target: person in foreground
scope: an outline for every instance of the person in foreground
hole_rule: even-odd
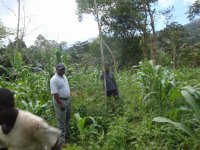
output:
[[[71,109],[70,90],[68,80],[66,76],[65,75],[65,68],[64,64],[60,63],[61,64],[57,64],[55,68],[56,70],[56,71],[55,75],[51,78],[50,83],[51,95],[52,93],[53,99],[54,107],[56,115],[58,126],[58,127],[61,131],[60,141],[61,141],[63,146],[67,146],[66,145],[69,139],[70,119]]]
[[[18,109],[15,106],[15,101],[14,94],[13,92],[9,90],[4,88],[0,88],[0,150],[55,150],[61,150],[61,145],[59,141],[60,132],[61,131],[47,124],[47,122],[41,118],[29,112]]]

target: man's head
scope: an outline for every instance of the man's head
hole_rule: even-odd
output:
[[[109,64],[105,64],[104,66],[105,68],[105,72],[108,73],[109,71]]]
[[[58,75],[62,76],[65,72],[65,68],[64,64],[60,63],[56,65],[56,71]]]
[[[7,118],[6,117],[8,116],[10,109],[13,109],[15,104],[14,94],[15,93],[7,89],[1,88],[0,89],[0,125],[4,123]]]

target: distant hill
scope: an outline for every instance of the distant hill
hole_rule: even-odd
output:
[[[188,24],[184,25],[184,26],[188,32],[190,36],[189,36],[188,40],[189,44],[190,44],[192,45],[200,42],[200,19],[197,19],[193,21]]]

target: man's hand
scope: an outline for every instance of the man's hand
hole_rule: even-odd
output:
[[[65,106],[61,100],[59,104],[61,110],[65,111],[63,110],[65,110]]]
[[[65,111],[63,110],[65,110],[65,105],[64,104],[60,99],[58,94],[54,94],[54,98],[59,106],[61,110]]]

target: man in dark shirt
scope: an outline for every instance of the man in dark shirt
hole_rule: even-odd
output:
[[[114,75],[110,72],[109,65],[107,64],[103,67],[105,67],[105,71],[106,85],[106,93],[107,97],[111,97],[112,95],[115,99],[119,99],[119,95],[117,86],[115,80]],[[104,71],[101,76],[101,79],[104,80]]]

